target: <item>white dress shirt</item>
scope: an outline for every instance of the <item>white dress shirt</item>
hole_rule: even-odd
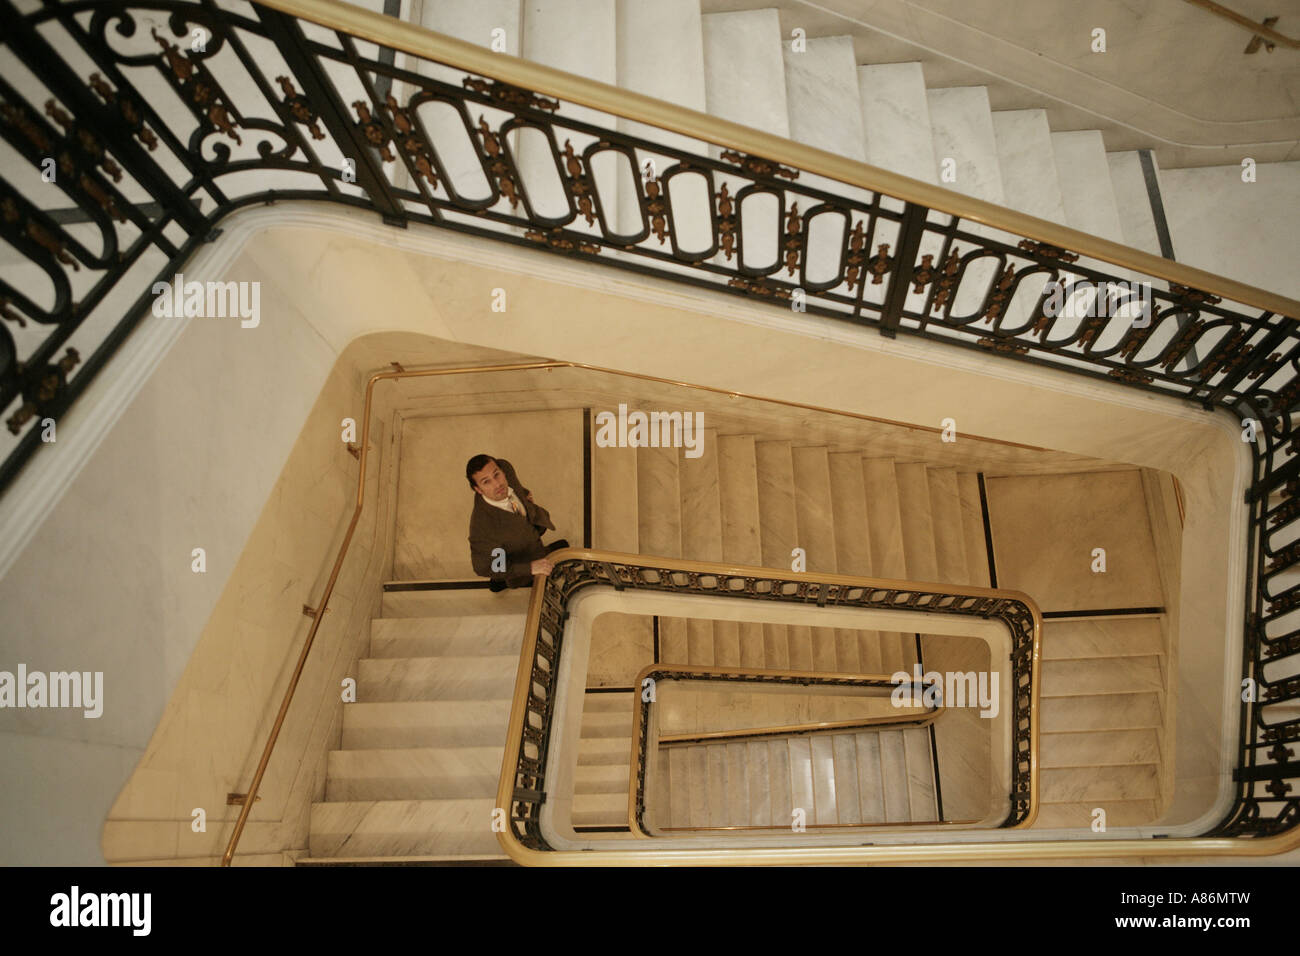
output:
[[[508,492],[507,496],[499,501],[484,497],[488,504],[508,512],[520,514],[522,516],[526,516],[526,509],[512,488],[508,488]]]

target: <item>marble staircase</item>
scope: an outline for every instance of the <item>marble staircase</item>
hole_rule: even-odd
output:
[[[775,7],[702,14],[699,0],[665,0],[651,8],[624,0],[565,0],[541,6],[516,0],[496,0],[491,4],[461,0],[411,5],[406,14],[431,28],[486,46],[493,28],[504,28],[509,52],[841,154],[1159,254],[1150,205],[1144,201],[1117,201],[1116,196],[1145,200],[1146,187],[1136,152],[1107,153],[1099,130],[1050,131],[1045,110],[992,111],[985,86],[928,88],[921,63],[857,64],[850,36],[809,36],[804,51],[794,51]],[[816,178],[815,185],[844,191],[848,188]],[[635,124],[619,122],[628,132],[647,133]],[[675,144],[691,146],[686,139],[669,137]],[[590,112],[572,108],[577,118]]]
[[[847,733],[820,733],[755,740],[666,747],[661,755],[661,770],[651,782],[656,831],[734,827],[791,828],[797,823],[813,830],[822,826],[921,823],[939,820],[928,729],[926,727]]]
[[[524,614],[481,613],[446,616],[378,618],[371,622],[370,656],[358,662],[356,701],[344,703],[341,748],[328,754],[323,800],[312,805],[307,864],[392,860],[446,862],[504,859],[491,825],[525,620]],[[481,610],[490,610],[497,595],[479,593]],[[437,597],[425,602],[427,612],[437,612]]]

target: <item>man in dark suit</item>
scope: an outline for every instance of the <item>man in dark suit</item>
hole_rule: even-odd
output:
[[[529,587],[536,574],[548,575],[554,566],[545,555],[569,545],[562,539],[547,546],[540,541],[544,531],[556,529],[547,510],[536,504],[529,490],[521,484],[510,462],[480,454],[470,459],[466,467],[466,477],[475,494],[469,532],[472,565],[476,574],[491,579],[490,589],[497,591],[510,587]]]

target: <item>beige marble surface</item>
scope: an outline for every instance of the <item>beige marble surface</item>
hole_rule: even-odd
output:
[[[718,438],[718,467],[723,543],[723,556],[726,561],[747,564],[763,558],[760,541],[760,501],[756,465],[755,442],[751,434]]]
[[[789,441],[761,441],[754,444],[754,458],[757,475],[758,512],[762,516],[759,529],[762,565],[768,567],[791,567],[793,549],[798,546],[795,501],[795,485],[792,450]]]
[[[477,578],[470,563],[468,528],[475,495],[465,479],[464,466],[473,455],[484,453],[508,459],[537,502],[549,511],[557,530],[546,533],[545,542],[565,538],[579,546],[583,539],[583,444],[585,440],[581,409],[545,411],[522,411],[511,414],[404,419],[397,505],[397,529],[394,557],[394,577],[399,580]]]
[[[797,545],[806,551],[808,571],[837,571],[836,535],[827,451],[824,447],[800,447],[792,449],[792,455],[795,491],[796,526],[798,530]],[[855,530],[845,526],[844,533],[851,534]]]
[[[1044,611],[1147,607],[1160,607],[1164,602],[1140,475],[1137,471],[1090,474],[987,479],[989,513],[999,585],[1029,593]],[[1105,548],[1106,571],[1100,574],[1091,570],[1095,548]]]
[[[994,805],[994,794],[1000,785],[992,763],[992,721],[981,717],[975,708],[949,707],[933,725],[939,779],[942,792],[944,816],[946,820],[980,820],[986,817]],[[944,673],[988,672],[991,663],[988,646],[981,642],[941,635],[921,635],[923,670]],[[1000,708],[1010,707],[1010,696],[1006,688],[1001,688]]]
[[[719,562],[723,556],[723,538],[716,429],[706,429],[703,454],[698,458],[685,457],[685,449],[680,450],[678,464],[682,550],[683,557],[704,561]]]
[[[599,616],[593,623],[586,686],[631,686],[640,670],[654,660],[652,620],[644,615],[610,613]]]
[[[630,448],[602,448],[595,446],[593,434],[592,463],[592,506],[593,546],[600,549],[632,553],[639,552],[639,525],[637,513],[638,494],[637,473],[637,450]]]

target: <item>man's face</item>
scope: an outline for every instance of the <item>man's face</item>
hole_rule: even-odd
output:
[[[509,486],[505,475],[496,462],[492,461],[481,470],[472,475],[474,486],[476,492],[491,500],[498,501],[504,500],[508,496]]]

